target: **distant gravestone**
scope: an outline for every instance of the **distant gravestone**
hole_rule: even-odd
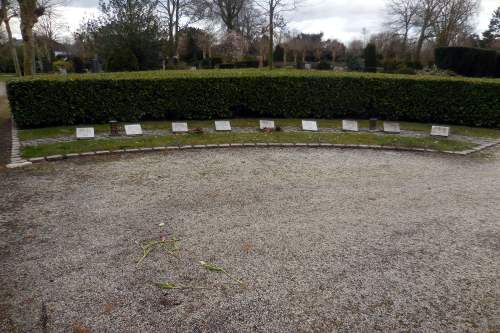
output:
[[[190,69],[190,70],[195,71],[197,70],[197,67],[196,66],[192,66]]]
[[[175,133],[184,133],[188,132],[188,127],[187,122],[172,122],[172,132]]]
[[[432,136],[436,136],[447,137],[449,136],[450,128],[445,126],[432,126],[431,133]]]
[[[358,122],[354,120],[343,120],[342,123],[342,130],[347,131],[352,131],[357,132],[359,131]]]
[[[76,135],[77,139],[91,139],[95,137],[94,132],[94,128],[77,128],[76,131]]]
[[[231,131],[231,128],[230,121],[215,121],[215,130],[218,131]]]
[[[275,125],[274,121],[270,120],[260,120],[260,128],[261,130],[268,129],[275,129]]]
[[[308,63],[307,62],[304,66],[305,69],[307,70],[311,70],[312,69],[312,65]]]
[[[401,132],[400,129],[400,124],[396,122],[384,122],[383,124],[383,128],[384,132],[394,134],[398,134]]]
[[[317,122],[312,120],[302,120],[302,129],[305,131],[318,131],[318,129]]]
[[[126,125],[124,126],[126,135],[129,136],[136,136],[141,135],[143,134],[141,125],[139,124],[129,124],[131,125]]]

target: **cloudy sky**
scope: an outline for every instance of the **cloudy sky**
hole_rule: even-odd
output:
[[[385,20],[384,13],[384,6],[385,0],[306,0],[305,4],[289,15],[290,27],[299,31],[311,33],[323,32],[327,38],[337,38],[345,42],[362,36],[361,32],[364,27],[371,33],[375,33],[383,29],[382,25]],[[67,0],[67,5],[60,11],[70,31],[76,30],[84,18],[97,14],[97,6],[98,0]],[[500,0],[482,0],[480,12],[477,18],[477,32],[482,32],[486,29],[494,9],[500,5]]]

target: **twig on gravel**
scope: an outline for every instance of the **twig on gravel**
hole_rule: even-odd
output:
[[[168,254],[172,255],[174,257],[179,260],[179,258],[176,253],[176,252],[180,250],[177,244],[178,240],[173,236],[170,240],[163,238],[160,240],[151,240],[147,241],[137,242],[141,248],[143,252],[143,256],[139,260],[136,265],[140,265],[145,258],[155,249],[162,249]]]
[[[241,285],[243,285],[243,282],[238,279],[227,272],[223,267],[213,263],[209,263],[204,261],[201,261],[199,262],[201,266],[210,271],[221,272],[223,273],[231,279]]]

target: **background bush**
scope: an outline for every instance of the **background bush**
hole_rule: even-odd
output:
[[[214,119],[246,116],[257,117],[330,118],[363,118],[378,117],[382,119],[414,121],[492,127],[500,128],[500,80],[453,78],[356,73],[336,73],[324,71],[277,70],[272,72],[255,70],[231,70],[209,71],[199,70],[195,71],[170,71],[54,76],[42,76],[31,79],[16,80],[8,82],[8,94],[13,114],[20,127],[31,127],[81,124],[104,123],[114,118],[120,121],[134,121],[164,119]]]
[[[435,56],[436,66],[440,69],[451,70],[463,76],[480,77],[490,77],[499,76],[496,71],[498,54],[495,50],[484,49],[465,47],[444,47],[435,49]]]

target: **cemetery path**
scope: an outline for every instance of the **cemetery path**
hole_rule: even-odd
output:
[[[64,332],[88,329],[93,332],[172,332],[409,331],[500,331],[500,277],[498,272],[500,244],[500,146],[469,157],[370,150],[252,149],[202,150],[101,157],[37,165],[0,174],[0,331],[16,332],[37,331]],[[175,257],[157,248],[138,265],[142,252],[138,241],[178,238],[180,250]],[[208,271],[199,265],[200,260],[216,263],[245,284],[239,286],[223,273]],[[162,282],[207,289],[161,290],[154,284]]]

